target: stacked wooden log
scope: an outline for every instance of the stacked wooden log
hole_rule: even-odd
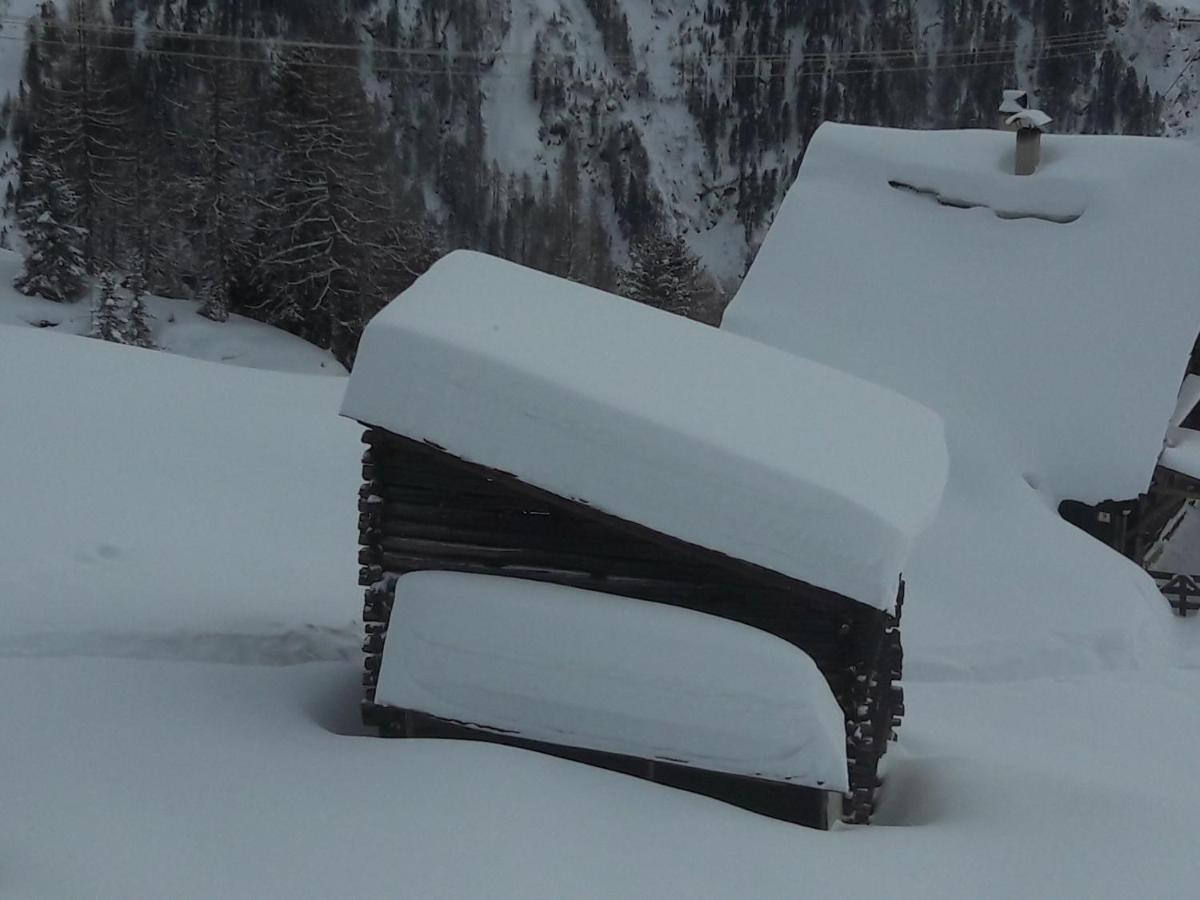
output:
[[[851,791],[844,808],[847,822],[869,822],[878,781],[878,765],[903,711],[898,611],[896,617],[842,596],[616,518],[576,500],[554,496],[525,484],[511,475],[465,462],[438,448],[370,427],[364,433],[363,484],[360,494],[360,583],[364,588],[364,722],[389,737],[413,732],[404,712],[374,703],[396,579],[408,571],[433,570],[491,574],[549,582],[678,606],[733,620],[771,633],[803,649],[823,672],[846,715]],[[778,797],[797,797],[795,785],[730,787],[677,766],[662,766],[656,780],[721,797],[783,818]],[[437,734],[459,728],[453,723],[431,723],[426,716],[423,733]],[[739,800],[777,789],[790,788],[759,802]]]

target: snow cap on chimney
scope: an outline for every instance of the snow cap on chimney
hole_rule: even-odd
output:
[[[998,111],[1007,114],[1018,113],[1026,109],[1028,105],[1028,95],[1025,90],[1008,89],[1003,91],[1003,99]]]
[[[1009,116],[1006,120],[1007,125],[1023,129],[1031,128],[1042,132],[1047,125],[1053,121],[1052,117],[1040,110],[1034,109],[1024,109]]]

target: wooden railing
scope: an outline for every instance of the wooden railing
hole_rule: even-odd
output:
[[[1178,615],[1185,617],[1190,613],[1200,611],[1200,575],[1191,575],[1150,570],[1149,574],[1154,578],[1160,589]]]

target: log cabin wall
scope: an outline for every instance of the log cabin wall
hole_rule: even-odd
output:
[[[847,715],[847,740],[853,791],[858,798],[857,822],[870,816],[878,761],[902,710],[902,696],[892,682],[900,676],[900,639],[894,617],[852,600],[682,542],[525,485],[512,476],[458,460],[441,449],[367,426],[360,503],[360,582],[364,587],[365,659],[363,716],[365,723],[395,732],[396,712],[374,704],[374,694],[397,577],[410,571],[435,570],[501,575],[544,581],[673,605],[737,621],[785,639],[807,652],[824,674]]]

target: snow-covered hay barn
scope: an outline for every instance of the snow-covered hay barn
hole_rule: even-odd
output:
[[[864,822],[871,813],[878,763],[902,711],[898,620],[908,553],[936,514],[946,476],[947,455],[940,418],[916,402],[824,364],[483,255],[457,251],[442,260],[372,321],[364,336],[341,412],[367,426],[360,522],[367,645],[365,719],[389,735],[448,736],[492,740],[565,756],[716,796],[776,816],[820,826],[827,823],[829,793],[849,795],[848,817]]]
[[[1183,467],[1189,441],[1178,437],[1163,455],[1164,441],[1200,324],[1200,257],[1186,250],[1200,239],[1200,154],[1189,144],[1164,139],[1046,135],[1040,168],[1031,178],[1013,176],[1014,134],[1002,131],[919,132],[827,124],[818,131],[760,252],[724,318],[722,328],[851,372],[917,399],[944,417],[951,462],[946,498],[932,527],[920,537],[906,574],[911,593],[922,597],[911,613],[918,667],[927,674],[954,671],[1045,673],[1060,664],[1074,669],[1144,662],[1162,603],[1145,573],[1061,521],[1059,505],[1081,524],[1113,526],[1105,538],[1132,557],[1162,525],[1151,483],[1158,464]]]

